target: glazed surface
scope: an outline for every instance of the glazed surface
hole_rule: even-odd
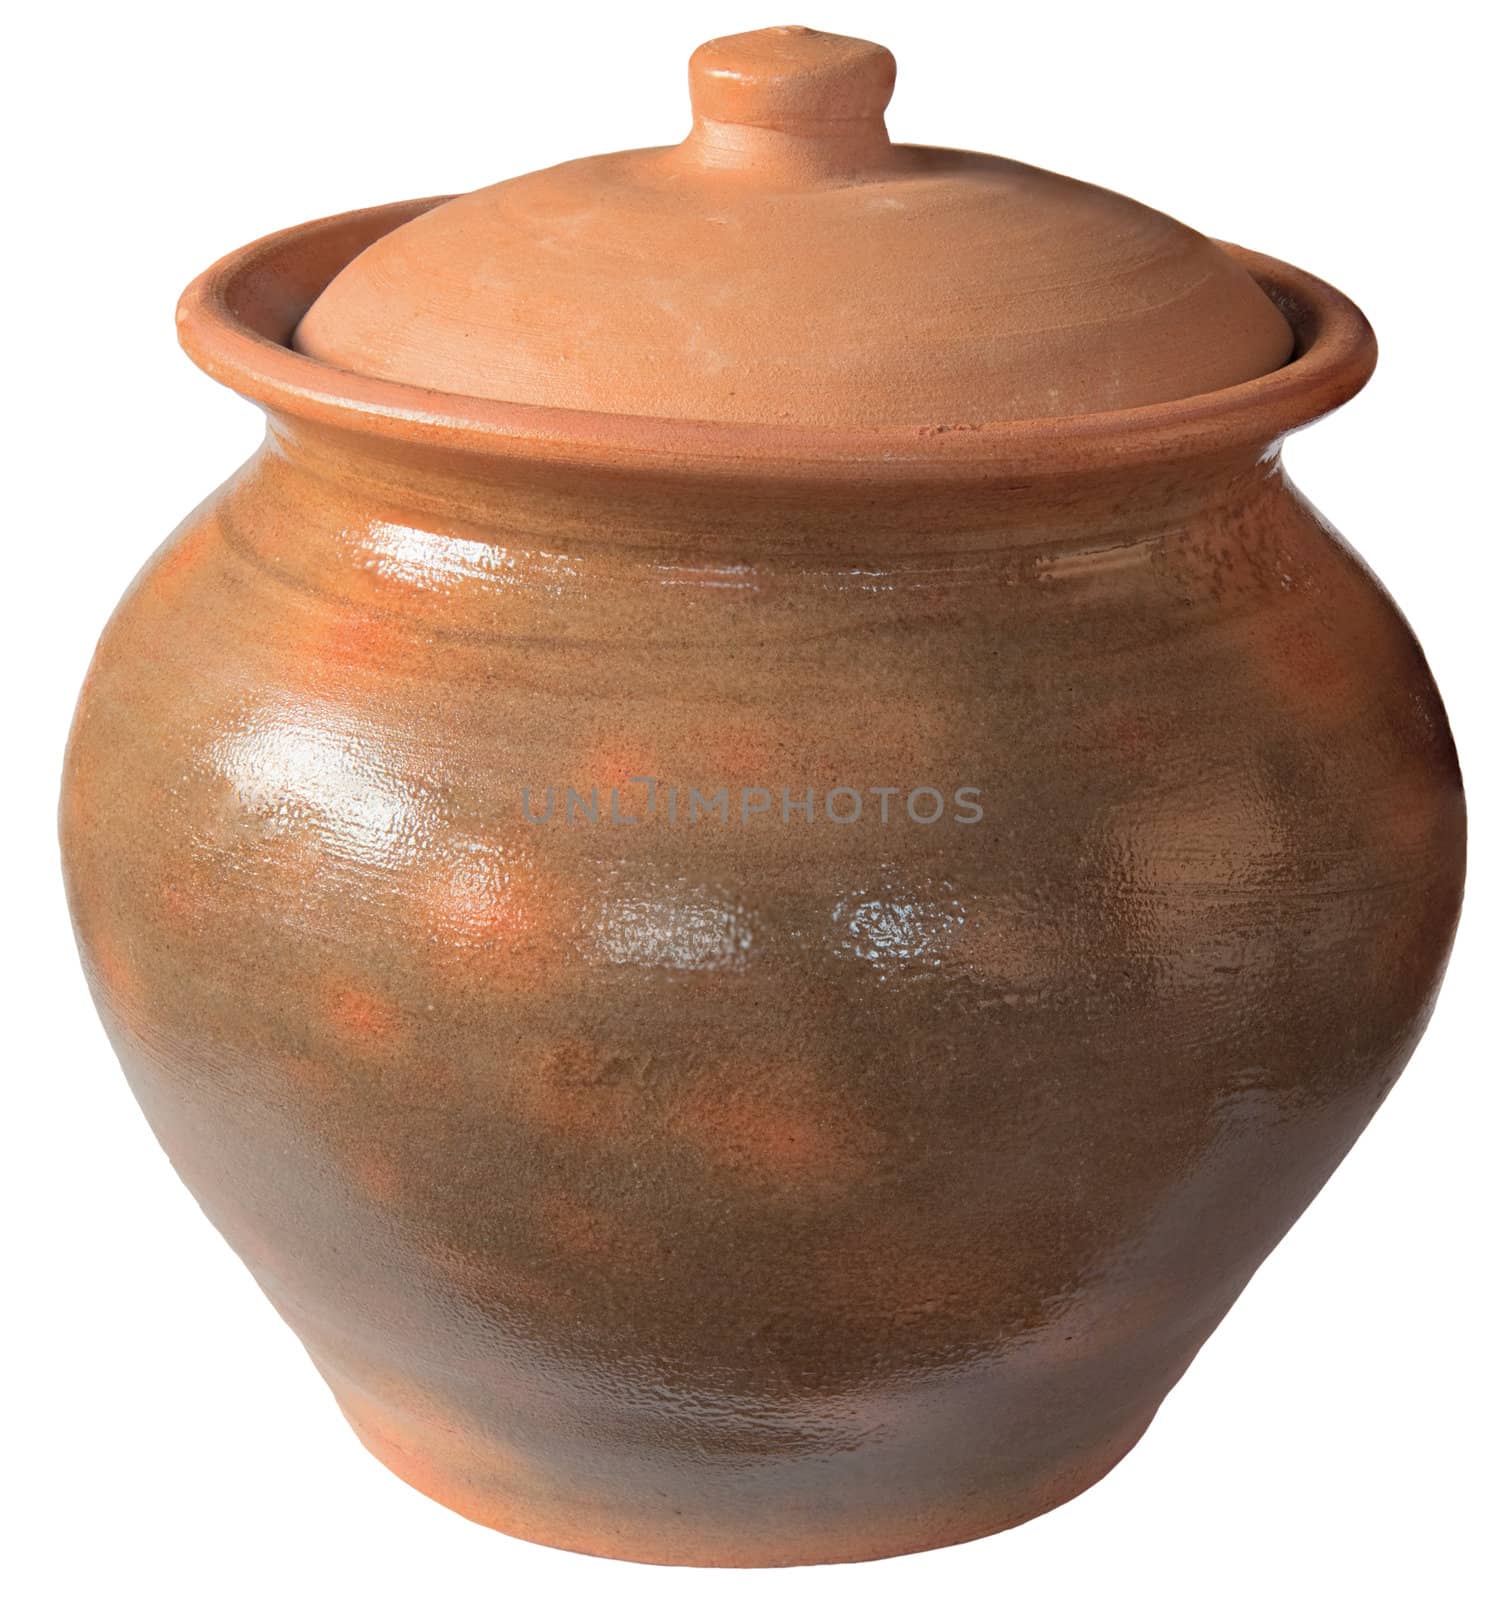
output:
[[[369,457],[282,421],[261,454],[165,544],[120,607],[89,671],[68,756],[62,823],[68,885],[89,978],[134,1089],[182,1177],[305,1343],[365,1441],[405,1478],[468,1515],[549,1543],[650,1560],[745,1564],[860,1558],[968,1538],[1022,1520],[1086,1487],[1128,1447],[1257,1266],[1331,1172],[1398,1075],[1427,1018],[1459,908],[1463,822],[1456,758],[1420,652],[1388,598],[1267,458],[1105,478],[1038,499],[982,485],[950,499],[761,484],[726,501],[677,482],[514,483]],[[943,790],[942,821],[784,819],[780,789]],[[639,815],[642,775],[683,791],[769,789],[771,815],[605,821],[610,787]],[[522,796],[602,793],[600,822],[527,822]],[[980,791],[980,822],[950,815],[957,786]]]

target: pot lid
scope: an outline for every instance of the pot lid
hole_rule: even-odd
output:
[[[690,59],[693,129],[681,145],[580,159],[446,201],[373,242],[336,275],[306,312],[293,337],[296,350],[339,369],[453,394],[598,412],[721,422],[840,426],[925,425],[937,429],[1123,409],[1204,394],[1262,376],[1290,360],[1294,339],[1286,319],[1241,263],[1196,231],[1130,198],[995,156],[891,144],[882,119],[896,76],[893,56],[878,44],[787,26],[707,42]]]

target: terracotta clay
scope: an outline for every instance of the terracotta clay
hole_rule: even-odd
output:
[[[832,425],[960,425],[1130,407],[1222,388],[1276,369],[1293,351],[1289,324],[1238,260],[1186,226],[1119,195],[994,156],[891,145],[881,117],[894,81],[894,59],[879,46],[788,27],[706,44],[692,58],[693,131],[681,146],[580,160],[457,198],[382,236],[332,279],[295,331],[295,348],[330,365],[407,384],[484,398],[669,418]]]
[[[194,360],[268,411],[265,446],[163,545],[119,607],[89,668],[68,753],[61,822],[68,889],[89,981],[133,1089],[182,1178],[297,1332],[365,1444],[407,1481],[474,1519],[548,1544],[643,1560],[715,1565],[851,1560],[949,1543],[1007,1527],[1078,1494],[1123,1456],[1246,1282],[1343,1156],[1398,1075],[1428,1019],[1459,911],[1465,825],[1456,756],[1420,650],[1385,592],[1283,475],[1280,442],[1360,389],[1375,361],[1369,326],[1336,290],[1280,262],[1206,242],[1113,196],[980,158],[889,152],[878,125],[893,66],[876,47],[776,29],[698,54],[697,127],[682,152],[609,158],[445,204],[411,202],[298,227],[229,256],[186,292],[179,327]],[[723,367],[621,289],[670,226],[690,256],[674,263],[710,335]],[[546,207],[574,219],[550,301],[531,301]],[[774,274],[744,219],[784,240],[802,213],[818,247]],[[844,272],[854,234],[904,252],[885,283]],[[889,295],[913,320],[858,330],[827,313]],[[620,253],[582,203],[617,165]],[[1058,316],[1047,344],[1009,273],[1043,278]],[[904,271],[962,255],[924,317]],[[907,238],[859,200],[920,192]],[[1093,294],[1119,362],[1103,370],[1081,323]],[[1154,295],[1184,263],[1215,286],[1187,302]],[[1136,292],[1156,308],[1148,339],[1121,308]],[[448,336],[469,310],[477,328],[469,361]],[[671,164],[702,205],[662,197]]]

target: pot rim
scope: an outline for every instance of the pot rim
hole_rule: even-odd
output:
[[[440,392],[333,368],[289,347],[301,315],[334,275],[366,245],[450,197],[438,196],[337,214],[273,233],[225,256],[188,285],[177,307],[178,337],[189,357],[209,375],[274,414],[366,436],[372,444],[411,445],[473,456],[697,476],[828,478],[865,481],[978,480],[1097,471],[1275,446],[1287,434],[1339,407],[1366,384],[1378,356],[1373,329],[1355,304],[1328,283],[1277,259],[1224,243],[1286,315],[1296,334],[1295,353],[1286,365],[1248,382],[1199,395],[1131,409],[983,424],[856,427],[724,423],[537,406]]]

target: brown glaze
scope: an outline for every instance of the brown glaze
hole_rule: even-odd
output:
[[[579,160],[456,198],[383,235],[334,278],[295,331],[296,348],[333,367],[456,394],[584,410],[741,423],[962,425],[1113,410],[1221,389],[1281,367],[1293,349],[1288,323],[1239,262],[1202,235],[1128,198],[1018,163],[966,152],[891,145],[882,118],[894,81],[894,60],[882,46],[786,27],[710,42],[692,57],[693,129],[682,145]]]
[[[296,228],[228,258],[183,298],[182,339],[197,361],[269,410],[265,447],[166,542],[121,604],[89,669],[68,754],[61,820],[68,886],[89,981],[134,1090],[181,1176],[296,1330],[368,1448],[415,1486],[478,1521],[564,1547],[651,1561],[738,1565],[850,1560],[948,1543],[1010,1526],[1087,1488],[1126,1451],[1264,1257],[1330,1174],[1399,1074],[1432,1007],[1460,902],[1464,815],[1455,754],[1420,651],[1386,594],[1283,475],[1279,442],[1360,388],[1374,361],[1368,325],[1336,291],[1282,264],[1232,251],[1297,331],[1295,360],[1236,388],[1121,413],[960,429],[763,427],[590,414],[428,392],[323,366],[287,347],[307,307],[357,254],[431,201]],[[664,795],[690,786],[773,789],[775,813],[670,822]],[[600,822],[527,822],[521,790],[600,789]],[[981,821],[912,822],[911,789],[980,790]],[[821,804],[840,785],[866,797],[858,824],[830,822]],[[781,788],[815,790],[816,820],[781,820]],[[632,776],[660,780],[652,817]]]

